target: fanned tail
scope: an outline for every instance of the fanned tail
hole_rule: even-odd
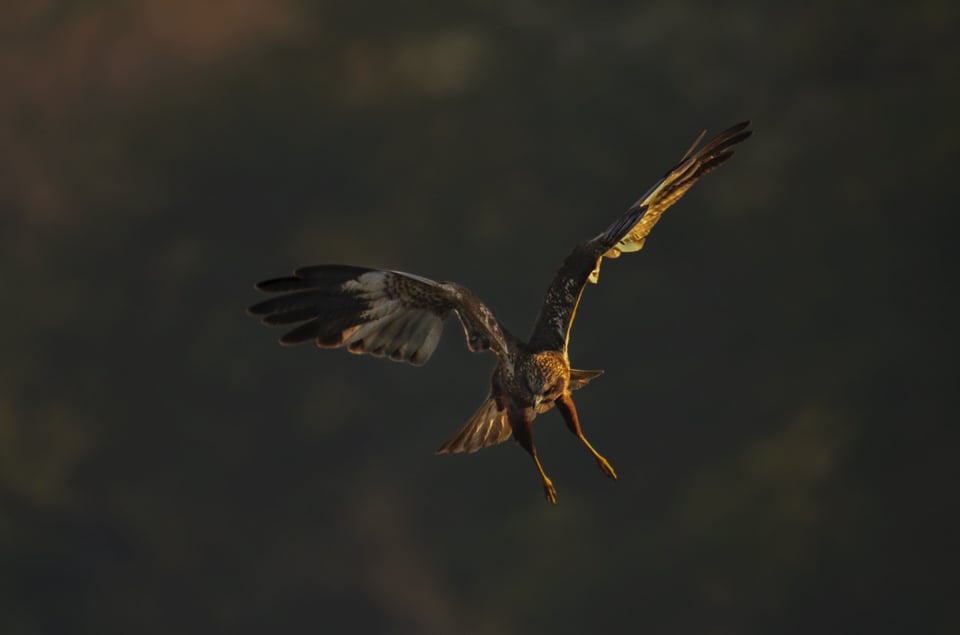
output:
[[[509,423],[506,410],[499,410],[495,400],[489,396],[464,426],[452,437],[443,444],[435,453],[440,454],[472,453],[484,448],[504,442],[511,437],[512,429]]]

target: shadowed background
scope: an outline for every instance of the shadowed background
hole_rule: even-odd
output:
[[[940,575],[956,569],[956,409],[953,173],[959,157],[957,3],[933,0],[884,8],[854,3],[545,2],[541,0],[402,4],[283,0],[86,2],[27,0],[0,9],[0,327],[0,631],[11,634],[224,632],[531,633],[628,632],[691,633],[957,632],[960,620]],[[537,420],[535,436],[560,504],[547,506],[530,459],[511,443],[467,457],[433,457],[433,450],[465,421],[485,396],[494,357],[467,353],[458,324],[450,322],[435,357],[422,369],[310,347],[280,349],[276,336],[242,313],[258,297],[251,284],[305,264],[338,262],[398,269],[468,285],[516,334],[527,335],[553,272],[574,243],[600,232],[680,156],[702,127],[719,129],[751,117],[756,134],[664,217],[641,253],[605,263],[599,286],[588,288],[571,339],[573,366],[608,371],[576,396],[585,433],[621,475],[610,484],[553,411]]]

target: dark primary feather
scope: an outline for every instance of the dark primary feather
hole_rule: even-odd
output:
[[[664,211],[679,199],[697,180],[723,163],[733,155],[732,147],[750,136],[749,122],[742,122],[720,133],[701,148],[696,149],[704,135],[702,133],[676,166],[655,184],[610,227],[598,237],[580,244],[567,256],[548,289],[530,341],[533,350],[549,350],[566,351],[569,340],[569,334],[584,287],[588,280],[596,284],[602,257],[615,258],[624,253],[641,249],[647,236]]]
[[[264,281],[257,285],[258,290],[280,294],[254,305],[247,310],[267,325],[299,324],[280,338],[281,345],[293,345],[314,340],[321,347],[346,347],[351,353],[366,353],[420,365],[427,361],[438,344],[444,321],[451,311],[456,312],[463,325],[469,348],[474,351],[491,350],[499,354],[506,354],[507,336],[490,310],[464,287],[450,283],[440,283],[410,274],[343,265],[318,265],[297,269],[293,275]]]
[[[642,196],[630,209],[644,208],[644,212],[634,227],[604,257],[617,258],[621,253],[637,251],[641,249],[647,236],[664,211],[679,199],[700,178],[716,168],[733,156],[732,147],[748,138],[753,132],[747,129],[750,122],[746,121],[731,127],[717,135],[701,148],[696,148],[703,136],[702,132],[695,144],[685,153],[684,157]],[[591,282],[596,282],[597,271],[591,278]]]

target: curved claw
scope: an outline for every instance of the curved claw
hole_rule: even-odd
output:
[[[551,504],[557,504],[556,494],[556,490],[552,483],[549,479],[544,479],[544,490],[546,498]]]
[[[597,454],[597,462],[601,470],[608,476],[613,480],[617,480],[617,476],[614,470],[607,460],[603,457]]]

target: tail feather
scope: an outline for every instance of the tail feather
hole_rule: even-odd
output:
[[[512,436],[512,429],[509,423],[506,410],[499,410],[495,401],[492,397],[488,397],[464,426],[452,437],[445,442],[435,453],[440,454],[472,453],[484,448],[504,442]]]

